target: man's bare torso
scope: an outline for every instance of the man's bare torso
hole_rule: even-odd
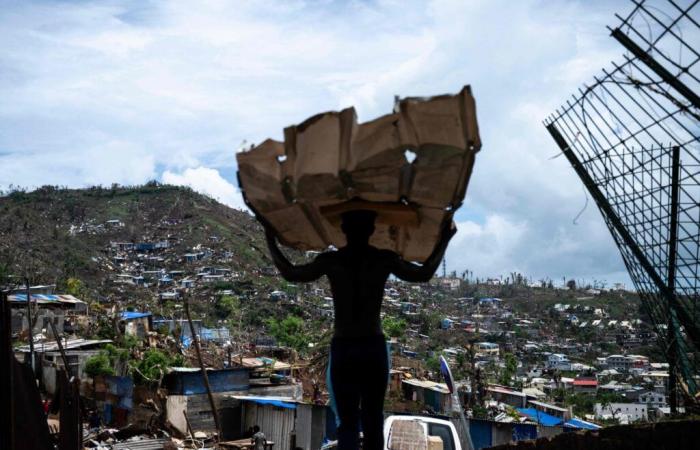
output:
[[[329,279],[334,300],[335,322],[335,336],[342,337],[374,336],[382,334],[380,313],[385,284],[392,270],[392,266],[398,257],[395,253],[387,250],[380,250],[370,245],[358,248],[345,247],[337,251],[325,253],[318,256],[318,262],[322,264],[324,273]]]

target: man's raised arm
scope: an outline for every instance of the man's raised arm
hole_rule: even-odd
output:
[[[434,274],[443,258],[450,239],[453,237],[457,230],[452,220],[447,220],[441,230],[441,236],[433,251],[423,264],[419,265],[406,261],[402,257],[397,257],[392,268],[392,273],[399,278],[405,281],[412,282],[426,282],[430,280]]]
[[[295,266],[289,261],[282,252],[277,245],[275,233],[273,229],[266,222],[261,221],[265,228],[266,238],[273,262],[281,274],[287,281],[294,282],[310,282],[319,278],[324,274],[322,266],[317,257],[311,263]]]

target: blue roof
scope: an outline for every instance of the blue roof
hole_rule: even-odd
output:
[[[60,301],[60,297],[58,295],[50,294],[31,294],[32,300],[55,301],[57,302]],[[27,294],[14,294],[13,300],[18,301],[26,302],[27,298]]]
[[[121,319],[124,320],[130,320],[137,319],[145,317],[149,317],[153,314],[149,312],[124,311],[121,314]]]
[[[254,403],[266,405],[267,404],[283,408],[290,409],[295,409],[296,405],[292,403],[286,402],[279,400],[272,399],[256,398],[245,398],[245,400],[254,402]]]
[[[573,418],[563,424],[567,427],[580,429],[593,430],[597,430],[601,428],[599,425],[576,418]]]
[[[516,408],[518,412],[526,416],[533,421],[541,425],[548,426],[556,426],[562,424],[563,420],[562,419],[548,414],[540,411],[533,408]]]

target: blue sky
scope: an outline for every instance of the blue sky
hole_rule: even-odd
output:
[[[604,27],[615,23],[613,13],[627,13],[629,2],[575,1],[265,1],[101,1],[41,2],[0,0],[0,188],[16,185],[32,187],[49,184],[77,187],[95,184],[135,184],[154,179],[191,186],[233,206],[243,206],[235,181],[235,153],[240,147],[270,137],[281,139],[282,128],[321,111],[355,106],[362,122],[391,111],[394,95],[428,95],[458,92],[464,84],[471,84],[476,99],[483,146],[477,160],[466,203],[456,216],[459,230],[447,254],[448,270],[471,270],[481,277],[520,271],[536,279],[546,277],[629,282],[621,259],[592,200],[575,225],[573,221],[587,200],[581,184],[564,158],[551,159],[558,150],[540,122],[622,51]]]

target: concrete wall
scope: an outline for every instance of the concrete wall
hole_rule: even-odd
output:
[[[47,352],[41,355],[40,359],[42,378],[42,382],[47,393],[54,395],[56,391],[56,373],[57,367],[61,368],[65,367],[59,351],[56,352]],[[94,355],[99,354],[100,350],[81,350],[77,351],[66,350],[66,356],[73,375],[84,380],[87,376],[84,371],[87,360]]]
[[[49,321],[53,321],[56,327],[57,333],[62,333],[64,328],[64,322],[65,312],[61,309],[40,308],[37,312],[36,306],[32,305],[32,313],[37,315],[37,319],[34,325],[32,332],[36,335],[46,330],[47,335],[51,335],[51,331]],[[12,321],[11,319],[12,332],[17,333],[28,329],[28,322],[25,308],[12,308],[11,313]]]

